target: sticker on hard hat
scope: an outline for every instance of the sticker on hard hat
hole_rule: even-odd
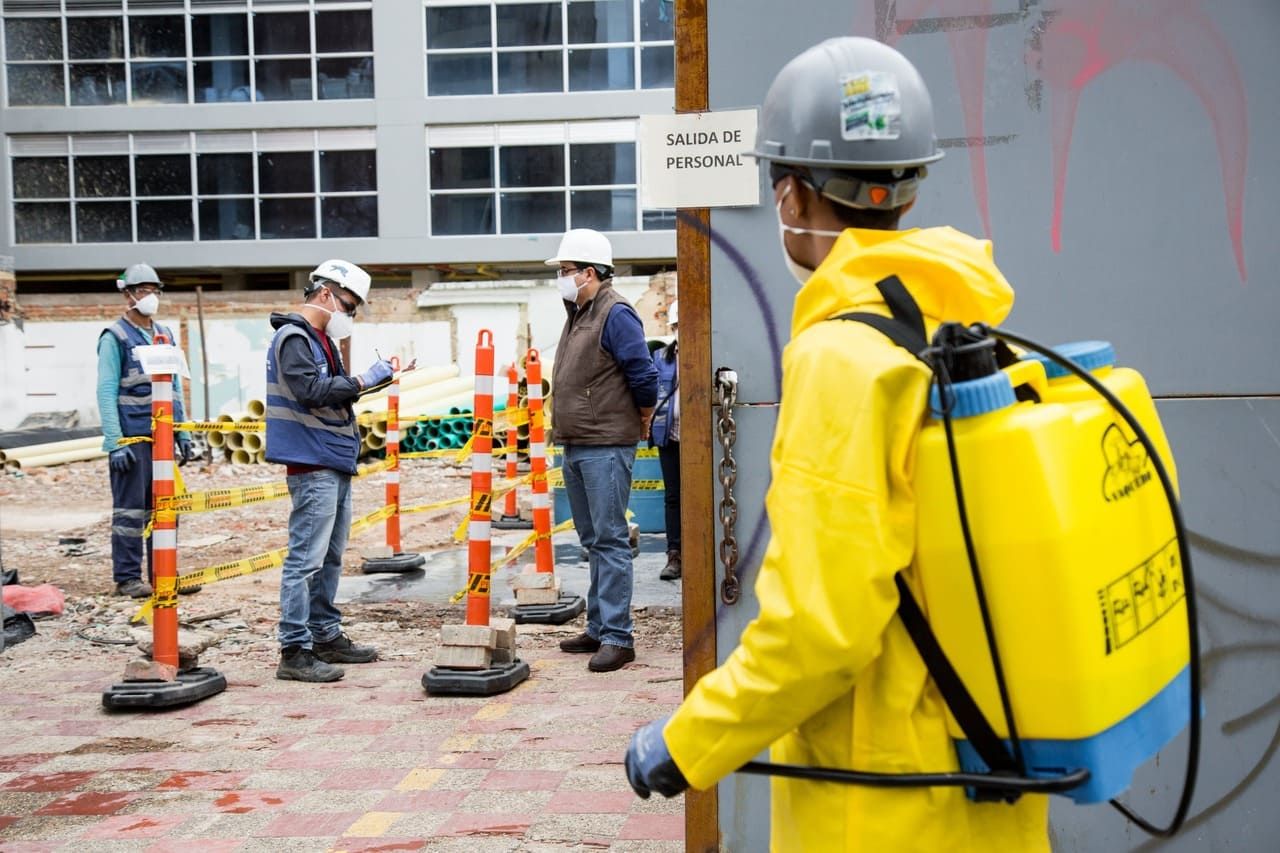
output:
[[[843,140],[891,140],[899,138],[901,131],[901,98],[895,75],[887,72],[866,71],[841,76],[841,132]]]

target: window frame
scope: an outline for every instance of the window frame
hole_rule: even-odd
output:
[[[68,9],[66,1],[58,2],[58,11],[6,12],[2,22],[22,20],[57,20],[61,58],[33,60],[9,60],[7,47],[0,61],[4,68],[4,108],[29,109],[86,106],[143,106],[202,105],[253,102],[352,100],[372,100],[377,93],[374,69],[375,44],[369,51],[317,51],[317,15],[336,12],[364,11],[370,16],[370,37],[373,41],[372,0],[353,0],[331,3],[324,0],[297,0],[282,7],[245,0],[238,6],[233,3],[211,7],[185,0],[169,8],[133,7],[121,1],[119,9]],[[309,52],[289,54],[257,54],[254,33],[255,14],[304,13],[308,16]],[[246,54],[196,55],[193,42],[194,17],[211,17],[220,15],[242,15],[246,23]],[[111,59],[71,59],[70,21],[83,19],[120,20],[121,57]],[[182,17],[183,53],[173,57],[134,57],[131,22],[145,18]],[[311,85],[310,97],[265,98],[258,83],[258,62],[285,60],[308,61]],[[61,103],[16,103],[11,99],[12,67],[55,66],[60,67],[62,95]],[[124,91],[122,99],[97,102],[75,101],[73,90],[73,66],[121,66]],[[141,100],[135,96],[134,71],[146,65],[181,65],[185,76],[185,98],[174,101]],[[225,97],[209,100],[198,99],[196,65],[216,62],[246,63],[247,71],[244,85],[228,89],[228,93],[246,89],[249,97],[242,101]],[[345,95],[336,87],[323,86],[320,77],[320,63],[337,60],[366,60],[369,68],[368,80],[358,80],[359,90],[353,93],[348,79]],[[336,93],[326,97],[325,90]]]
[[[644,228],[645,214],[666,212],[642,207],[640,199],[641,165],[638,148],[638,120],[580,121],[512,124],[429,126],[426,130],[425,149],[427,163],[426,212],[428,237],[435,239],[475,238],[480,236],[511,237],[556,233],[569,228],[590,227],[612,234],[636,233],[669,229]],[[635,173],[633,182],[574,184],[572,171],[573,149],[576,145],[619,144],[632,145]],[[559,146],[563,169],[561,183],[524,186],[505,186],[502,179],[502,149],[535,146]],[[438,188],[433,185],[431,162],[433,150],[486,149],[492,169],[492,180],[489,187]],[[541,194],[555,192],[561,195],[564,228],[533,232],[504,230],[502,207],[504,196]],[[630,229],[600,228],[593,224],[575,223],[573,219],[574,192],[632,191],[635,198],[635,214]],[[438,198],[486,196],[491,199],[493,214],[493,232],[441,233],[436,232],[432,208]]]
[[[422,26],[424,53],[423,71],[427,98],[461,98],[481,96],[510,96],[519,97],[531,94],[571,94],[585,92],[633,92],[670,88],[666,86],[644,86],[643,59],[646,50],[668,47],[674,55],[674,33],[671,39],[642,39],[641,0],[621,0],[631,5],[631,39],[623,41],[571,42],[569,35],[569,7],[597,0],[423,0]],[[530,45],[498,45],[498,8],[527,5],[558,5],[560,9],[560,38],[558,44]],[[480,7],[489,9],[489,42],[487,46],[459,48],[431,48],[427,22],[428,9],[455,7]],[[500,73],[500,56],[521,53],[552,51],[560,51],[561,86],[556,89],[528,91],[503,91]],[[624,88],[574,88],[570,62],[575,51],[631,49],[631,86]],[[431,58],[448,56],[488,56],[490,71],[489,91],[466,93],[431,94]]]
[[[376,240],[380,235],[375,131],[372,127],[334,129],[110,133],[34,134],[6,136],[5,154],[8,185],[12,190],[6,214],[16,246],[87,246],[171,243],[266,243],[284,240],[325,240],[324,204],[327,199],[375,199],[373,234],[341,237],[337,239]],[[76,195],[76,158],[89,156],[122,156],[127,158],[129,195],[105,197]],[[311,193],[263,192],[259,171],[259,157],[265,153],[309,152],[314,187]],[[375,156],[372,188],[329,192],[321,189],[321,162],[324,152],[369,151]],[[199,156],[211,154],[244,154],[250,156],[252,180],[250,192],[202,193],[200,189]],[[253,236],[245,238],[201,238],[201,201],[248,200],[253,204]],[[163,195],[143,195],[138,192],[137,157],[187,155],[189,192]],[[139,204],[188,201],[191,214],[191,238],[184,240],[142,240],[139,230]],[[101,242],[80,240],[77,205],[86,203],[129,203],[129,240]],[[17,226],[20,204],[66,204],[69,217],[69,242],[19,242]],[[66,164],[67,182],[65,195],[16,198],[15,163],[18,159],[63,159]],[[262,201],[310,198],[314,231],[311,237],[268,237],[263,235]]]

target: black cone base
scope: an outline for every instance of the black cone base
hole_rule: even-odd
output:
[[[510,663],[498,664],[484,670],[463,670],[434,667],[422,676],[422,684],[427,693],[434,695],[489,696],[509,691],[530,676],[530,666],[525,662],[518,659]]]
[[[103,693],[103,706],[109,710],[142,710],[173,707],[199,701],[224,691],[227,686],[226,678],[213,668],[200,667],[179,672],[175,682],[155,681],[140,681],[116,683]]]
[[[533,524],[531,520],[522,518],[518,515],[512,516],[503,515],[492,520],[491,527],[495,529],[511,530],[516,529],[528,530],[533,528]]]
[[[425,563],[425,557],[419,553],[411,552],[402,552],[386,558],[365,559],[361,567],[361,571],[366,574],[383,573],[404,573],[420,569]]]
[[[566,623],[586,610],[586,602],[582,597],[571,593],[562,593],[555,604],[517,605],[511,608],[509,615],[518,624],[543,624],[560,625]]]

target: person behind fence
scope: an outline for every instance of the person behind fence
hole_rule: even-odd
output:
[[[682,572],[681,554],[680,453],[680,420],[678,354],[678,300],[673,300],[667,311],[667,321],[676,339],[653,354],[653,360],[658,372],[658,401],[651,425],[650,440],[658,448],[664,491],[665,531],[667,542],[667,561],[659,576],[663,581],[680,579]]]
[[[786,351],[766,506],[772,536],[754,585],[760,609],[723,665],[700,679],[672,717],[641,727],[624,757],[628,778],[639,796],[710,788],[769,746],[777,763],[891,774],[955,772],[959,763],[947,726],[944,700],[898,614],[897,574],[920,595],[914,557],[917,507],[912,484],[915,439],[924,422],[931,374],[912,354],[869,324],[838,319],[852,312],[885,316],[902,291],[918,305],[930,334],[943,321],[1000,323],[1012,308],[1013,291],[993,261],[991,244],[946,227],[898,229],[929,164],[939,159],[930,96],[918,71],[899,52],[874,40],[846,37],[828,40],[796,56],[774,79],[761,112],[755,155],[769,165],[784,260],[798,283]],[[919,851],[1049,851],[1046,795],[1024,795],[1015,803],[970,801],[962,787],[874,787],[773,777],[771,788],[771,845],[774,850]]]
[[[555,439],[563,450],[563,477],[576,531],[588,555],[590,583],[586,631],[559,644],[563,652],[592,654],[587,667],[592,672],[614,671],[635,659],[631,611],[633,564],[626,514],[637,443],[647,438],[657,396],[657,376],[644,335],[643,325],[632,306],[613,287],[613,252],[606,236],[591,229],[574,229],[565,233],[556,255],[545,263],[557,267],[557,284],[568,315],[556,349],[553,377]]]
[[[155,334],[164,334],[171,343],[178,343],[171,330],[153,319],[159,308],[163,284],[152,266],[141,262],[128,267],[115,282],[127,306],[123,315],[100,333],[97,346],[98,360],[97,397],[103,436],[103,450],[107,452],[113,507],[111,533],[112,571],[116,594],[136,598],[152,596],[152,537],[144,535],[152,506],[152,383],[137,357],[136,347],[152,345]],[[175,432],[175,459],[181,466],[195,456],[188,432]],[[173,411],[176,422],[185,421],[181,376],[173,375]],[[143,548],[145,547],[147,575],[142,577]],[[122,441],[131,438],[146,439],[135,442]]]
[[[282,650],[276,678],[313,682],[335,682],[345,674],[339,663],[366,663],[377,659],[376,648],[355,645],[342,631],[341,614],[334,603],[352,516],[351,479],[356,472],[360,441],[353,403],[364,390],[386,383],[394,374],[390,362],[381,359],[359,376],[348,376],[337,345],[351,334],[358,309],[367,302],[371,281],[367,272],[349,261],[334,259],[320,264],[310,275],[301,309],[293,313],[273,313],[269,321],[276,331],[267,356],[266,460],[285,465],[292,507],[289,519],[289,541],[281,578],[278,640]]]

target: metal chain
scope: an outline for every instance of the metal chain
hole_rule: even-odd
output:
[[[721,585],[721,597],[724,603],[731,605],[737,603],[741,596],[740,582],[736,573],[739,556],[739,551],[735,533],[737,517],[737,506],[733,491],[736,482],[737,466],[733,453],[737,436],[733,408],[736,404],[738,378],[735,371],[723,368],[716,372],[716,385],[719,407],[717,433],[722,449],[718,472],[723,494],[719,506],[719,517],[723,531],[723,538],[719,544],[719,556],[724,569],[724,579]]]

